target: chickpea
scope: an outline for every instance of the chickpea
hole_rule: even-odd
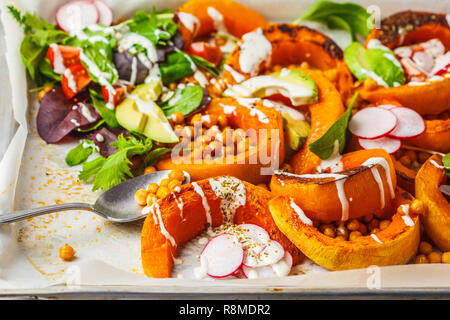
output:
[[[363,235],[367,233],[368,229],[366,225],[364,223],[360,223],[359,230],[357,231],[360,231]]]
[[[363,217],[363,221],[367,223],[369,223],[374,219],[374,215],[372,214],[373,213],[369,214]]]
[[[404,155],[408,157],[411,161],[412,162],[417,161],[417,153],[415,151],[411,150],[407,150]]]
[[[293,169],[291,165],[287,163],[284,163],[281,167],[282,170],[292,173],[293,171]]]
[[[371,79],[372,78],[368,78],[364,80],[364,84],[363,84],[365,89],[370,90],[372,90],[379,86],[378,85],[375,80]]]
[[[410,158],[406,155],[401,157],[397,160],[405,166],[409,168],[410,167],[412,162]]]
[[[415,199],[410,206],[410,212],[413,214],[419,215],[424,213],[424,209],[425,210],[423,201],[419,200],[420,199]]]
[[[171,116],[171,120],[176,124],[180,124],[184,122],[184,117],[183,113],[182,113],[179,111],[175,111]]]
[[[431,253],[432,251],[432,245],[429,243],[425,241],[422,241],[419,246],[419,252],[425,255],[427,255]]]
[[[191,121],[191,125],[194,125],[196,123],[201,123],[202,119],[202,115],[199,113],[195,114],[193,117],[192,115]]]
[[[137,204],[142,206],[146,205],[147,201],[146,202],[148,191],[144,189],[141,189],[137,190],[134,196]]]
[[[159,187],[160,186],[156,183],[152,183],[147,186],[147,192],[150,193],[156,194],[157,191]]]
[[[162,187],[167,187],[170,181],[170,178],[165,178],[161,180],[159,184],[161,188]]]
[[[169,89],[172,91],[176,89],[177,87],[177,83],[173,82],[169,84]]]
[[[359,230],[360,226],[360,224],[358,220],[354,219],[350,221],[347,224],[347,229],[351,231],[354,231]]]
[[[39,102],[41,102],[46,93],[53,89],[53,87],[49,85],[45,86],[40,92],[39,90],[38,97]]]
[[[327,236],[333,238],[335,237],[335,233],[334,228],[330,227],[325,227],[323,233]]]
[[[228,124],[228,121],[226,115],[222,114],[220,115],[219,115],[218,119],[218,123],[221,128],[225,128]]]
[[[426,152],[419,152],[418,157],[418,159],[419,163],[423,163],[427,161],[426,160],[432,155]]]
[[[444,252],[442,255],[442,263],[449,264],[450,264],[450,252]]]
[[[179,187],[183,184],[182,183],[180,180],[174,179],[169,182],[168,187],[170,190],[174,190],[177,187]]]
[[[305,61],[304,61],[300,64],[300,68],[303,69],[309,69],[310,67],[309,63]]]
[[[149,193],[146,199],[147,205],[148,206],[153,204],[157,199],[156,194],[152,193]]]
[[[380,222],[379,227],[382,230],[384,230],[389,227],[389,226],[391,222],[390,220],[384,220]]]
[[[416,256],[415,260],[415,264],[425,264],[429,263],[427,256],[423,255],[424,254],[420,254]]]
[[[441,255],[439,253],[435,252],[432,252],[427,256],[430,263],[441,263]]]
[[[69,244],[65,244],[65,245],[59,248],[59,256],[62,260],[67,261],[71,261],[73,258],[76,252]]]
[[[369,223],[368,227],[370,231],[371,230],[372,231],[374,229],[379,227],[379,221],[378,219],[374,219]]]
[[[326,223],[322,224],[319,227],[320,230],[323,234],[325,230],[327,228],[333,228],[335,227],[331,224],[327,223],[325,224]]]
[[[178,169],[173,169],[169,174],[169,179],[173,179],[178,180],[182,182],[183,182],[185,177],[184,176],[184,172],[182,170]]]
[[[373,228],[375,229],[371,229],[371,234],[374,234],[381,231],[379,228]]]
[[[145,168],[144,173],[145,175],[148,174],[152,173],[157,171],[155,167],[153,166],[149,166]]]
[[[342,238],[347,239],[349,234],[348,230],[343,222],[341,222],[338,227],[336,231],[337,236],[344,237]]]
[[[163,186],[159,188],[156,194],[156,196],[160,199],[164,198],[168,195],[169,195],[171,191],[170,191],[168,187],[164,186]]]
[[[349,236],[349,241],[353,241],[361,237],[362,237],[362,236],[361,232],[357,231],[352,231]]]
[[[201,118],[202,123],[208,128],[213,127],[211,126],[217,125],[218,121],[218,117],[215,115],[206,115],[206,116]]]
[[[346,237],[342,236],[336,236],[335,239],[341,241],[345,241],[348,239]]]

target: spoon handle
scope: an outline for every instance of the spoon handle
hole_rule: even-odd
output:
[[[86,210],[95,212],[92,205],[83,203],[66,203],[68,204],[63,204],[47,206],[31,209],[6,213],[0,215],[0,224],[10,223],[22,220],[33,217],[55,212],[70,210]]]

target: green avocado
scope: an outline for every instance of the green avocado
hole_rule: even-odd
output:
[[[226,96],[245,97],[257,97],[262,98],[277,94],[280,94],[290,99],[292,104],[296,106],[311,104],[317,102],[318,96],[318,90],[316,84],[310,77],[300,70],[291,70],[285,69],[280,72],[269,75],[259,76],[251,78],[226,90],[223,94]]]
[[[309,135],[310,131],[310,127],[309,123],[305,120],[301,118],[296,116],[297,111],[289,107],[285,107],[280,110],[283,118],[285,132],[286,142],[290,148],[294,151],[299,150],[305,143]]]
[[[162,90],[162,84],[158,81],[147,83],[140,85],[133,90],[130,95],[119,104],[116,109],[116,116],[117,120],[121,126],[130,131],[134,131],[140,133],[153,140],[164,143],[175,143],[179,141],[171,126],[163,112],[155,102],[161,94]]]

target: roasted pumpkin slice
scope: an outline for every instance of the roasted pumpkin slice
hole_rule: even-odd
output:
[[[220,226],[225,223],[245,224],[246,223],[258,225],[266,230],[272,239],[278,241],[293,257],[294,264],[301,262],[304,256],[300,252],[278,229],[266,205],[271,198],[271,193],[264,189],[239,180],[233,177],[217,177],[182,186],[180,191],[172,193],[145,209],[149,212],[142,229],[141,244],[142,261],[145,274],[150,277],[161,278],[170,277],[177,251],[180,246],[206,230]]]
[[[446,179],[445,171],[442,165],[441,157],[438,155],[434,155],[427,160],[419,171],[416,177],[415,189],[417,198],[423,201],[425,207],[425,211],[422,218],[424,228],[427,234],[442,251],[450,251],[450,204],[442,193],[438,189],[441,184],[445,183]]]
[[[393,156],[391,156],[395,169],[397,177],[398,185],[399,186],[404,189],[413,194],[415,193],[415,180],[417,172],[414,170],[409,168],[404,165]]]
[[[410,139],[407,141],[414,145],[422,148],[436,151],[444,153],[450,153],[450,118],[446,119],[425,120],[426,127],[425,132],[418,136]]]
[[[358,151],[346,154],[341,159],[342,171],[337,173],[309,174],[298,175],[281,172],[277,172],[273,175],[270,186],[274,195],[284,195],[294,200],[305,212],[311,219],[322,221],[332,221],[345,220],[361,217],[370,213],[389,210],[389,203],[395,197],[396,178],[394,166],[390,157],[385,150],[378,149]]]
[[[368,37],[366,41],[366,45],[371,41],[375,39],[379,40],[382,44],[393,50],[400,46],[404,46],[416,44],[433,39],[439,39],[445,47],[445,51],[450,50],[450,29],[446,14],[441,14],[424,12],[408,11],[404,11],[393,15],[382,20],[381,27],[373,30]],[[430,81],[416,85],[405,85],[389,88],[374,86],[365,86],[361,91],[361,95],[364,99],[374,102],[384,99],[396,100],[403,105],[413,109],[421,114],[429,114],[436,115],[450,109],[448,102],[450,98],[450,77],[444,77],[435,81]]]
[[[157,170],[171,170],[177,168],[188,172],[191,176],[192,181],[204,179],[215,176],[226,175],[232,175],[238,178],[255,184],[268,182],[272,172],[269,168],[278,168],[279,164],[283,163],[285,150],[282,115],[275,108],[266,106],[266,101],[259,99],[235,98],[216,98],[202,112],[202,118],[208,119],[221,117],[226,118],[227,126],[233,128],[231,136],[226,133],[226,129],[220,132],[218,137],[212,142],[215,146],[213,152],[208,152],[208,147],[203,150],[201,145],[189,140],[185,140],[185,146],[175,150],[156,164]],[[203,139],[207,139],[208,133],[197,135],[194,127],[194,137],[196,142]],[[239,136],[238,132],[242,132],[241,142],[245,141],[244,145],[232,140]],[[190,148],[193,143],[193,148],[190,153],[186,148]]]
[[[416,254],[420,240],[420,224],[418,215],[409,214],[409,205],[413,199],[411,195],[404,191],[397,189],[395,198],[390,205],[396,212],[392,217],[392,221],[387,228],[369,236],[364,236],[351,241],[338,240],[327,236],[311,225],[301,208],[295,204],[293,200],[284,196],[280,196],[269,201],[269,209],[279,229],[311,260],[329,270],[343,270],[363,268],[373,265],[382,266],[404,264],[408,263]]]
[[[176,15],[177,21],[180,25],[179,31],[185,40],[186,49],[192,41],[196,38],[207,36],[215,32],[226,32],[238,38],[247,33],[259,27],[263,27],[269,23],[257,12],[239,3],[229,0],[190,0],[179,8]]]
[[[334,41],[321,33],[303,26],[286,24],[272,24],[269,26],[258,29],[244,35],[239,45],[230,53],[225,62],[224,77],[224,81],[228,84],[234,84],[248,78],[262,73],[272,66],[279,65],[283,66],[307,62],[313,69],[326,70],[334,70],[336,87],[345,98],[349,97],[352,86],[352,76],[343,59],[343,52]]]

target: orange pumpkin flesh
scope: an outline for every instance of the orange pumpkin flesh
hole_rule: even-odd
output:
[[[348,203],[348,219],[361,217],[370,212],[381,212],[388,209],[388,204],[392,198],[388,181],[388,176],[381,165],[377,164],[372,167],[360,166],[370,158],[384,158],[389,166],[393,190],[396,186],[396,174],[391,158],[386,151],[379,149],[371,149],[344,154],[341,160],[344,171],[336,173],[347,177],[342,179],[325,176],[324,178],[303,178],[302,176],[277,173],[273,176],[270,184],[271,192],[276,196],[286,196],[293,199],[304,211],[309,218],[320,221],[337,221],[343,219],[343,206],[337,184],[345,179],[342,188],[345,194],[345,198]],[[384,207],[381,198],[381,189],[372,170],[377,171],[383,185],[384,201]],[[360,195],[371,195],[366,197]]]
[[[422,220],[425,231],[430,238],[438,247],[441,251],[450,251],[450,204],[444,196],[438,189],[440,185],[446,181],[445,170],[437,166],[442,166],[442,162],[440,156],[436,155],[432,155],[423,165],[417,174],[415,183],[416,197],[424,202],[425,212],[423,215]]]
[[[444,153],[450,153],[450,118],[443,120],[425,120],[426,129],[424,133],[414,138],[408,139],[408,142],[414,145],[422,148],[436,151]]]
[[[217,31],[214,20],[208,12],[209,8],[213,8],[221,14],[223,18],[223,23],[226,28],[228,33],[238,38],[247,33],[257,28],[269,24],[259,13],[239,3],[229,0],[189,0],[176,11],[193,15],[199,21],[199,25],[193,32],[178,19],[180,25],[179,30],[182,36],[186,40],[185,47],[186,49],[194,39],[209,35]]]
[[[269,209],[279,229],[311,260],[329,270],[343,270],[363,268],[373,265],[382,266],[404,264],[408,263],[416,254],[420,240],[420,227],[419,216],[409,215],[414,223],[412,227],[407,226],[403,218],[404,213],[399,211],[393,215],[391,224],[385,229],[376,233],[376,238],[369,236],[360,237],[352,241],[342,241],[326,236],[316,228],[303,222],[291,206],[289,197],[279,196],[269,201]],[[395,199],[391,202],[391,206],[395,211],[400,205],[412,203],[413,197],[398,188]]]
[[[309,77],[313,79],[317,86],[319,94],[317,103],[309,106],[309,110],[311,118],[311,129],[306,142],[300,150],[291,158],[290,163],[293,168],[295,173],[299,174],[315,172],[315,168],[321,163],[321,159],[315,154],[309,150],[308,145],[321,137],[339,118],[344,112],[344,106],[342,102],[341,96],[332,83],[317,71],[307,70],[303,70]]]
[[[345,98],[349,97],[352,87],[353,79],[351,74],[343,59],[343,52],[334,41],[321,33],[312,29],[302,26],[286,24],[272,24],[262,29],[266,39],[271,43],[272,47],[270,58],[270,66],[266,62],[262,62],[259,67],[259,73],[263,72],[271,66],[282,65],[299,64],[306,61],[313,69],[325,70],[336,69],[337,73],[336,87]],[[229,55],[224,63],[248,78],[251,76],[242,71],[239,60],[242,50],[238,45]],[[229,84],[237,83],[232,74],[229,70],[224,70],[224,81]]]
[[[240,104],[236,99],[228,98],[218,98],[212,100],[203,113],[211,115],[225,115],[230,126],[236,128],[241,128],[245,130],[254,129],[258,137],[258,146],[245,153],[245,158],[241,158],[242,154],[233,156],[230,158],[221,157],[216,159],[199,161],[201,163],[195,163],[193,156],[188,156],[179,163],[173,161],[170,155],[160,160],[156,165],[158,170],[171,170],[177,168],[188,172],[191,176],[192,181],[195,181],[215,176],[228,175],[232,175],[237,178],[256,184],[269,182],[271,175],[261,174],[261,168],[268,167],[272,164],[261,158],[260,151],[269,157],[274,151],[274,156],[278,158],[281,164],[284,160],[285,149],[282,116],[273,108],[265,107],[262,100],[256,102],[254,106],[267,117],[268,123],[261,122],[257,114],[252,113],[251,109]],[[234,107],[234,112],[228,113],[224,113],[224,107]],[[278,151],[272,149],[272,145],[278,147]],[[278,138],[279,144],[276,143]],[[261,131],[258,129],[266,129]]]
[[[405,11],[393,15],[383,20],[380,29],[374,29],[367,38],[366,44],[373,39],[378,39],[384,45],[391,49],[404,45],[408,45],[423,42],[435,38],[439,39],[444,44],[446,51],[450,50],[450,29],[445,14],[440,14],[423,12]],[[361,91],[361,97],[371,102],[376,102],[384,99],[395,100],[401,104],[416,111],[421,114],[427,114],[436,115],[450,109],[448,102],[450,98],[450,78],[446,78],[441,81],[434,81],[426,85],[414,86],[406,85],[390,88],[379,87],[373,88],[363,88]]]
[[[157,215],[149,214],[144,223],[141,239],[141,252],[144,271],[147,276],[157,278],[170,277],[174,263],[173,259],[177,257],[177,251],[180,246],[206,230],[207,218],[206,210],[201,197],[195,190],[193,184],[181,186],[181,192],[173,193],[158,201],[161,214],[161,220],[165,230],[174,238],[176,246],[162,233],[161,224]],[[304,258],[300,252],[277,228],[267,207],[267,203],[271,198],[271,192],[243,181],[246,191],[246,203],[235,210],[234,219],[234,224],[255,224],[265,229],[273,240],[279,241],[288,252],[293,256],[294,264],[298,264]],[[209,179],[196,182],[202,190],[211,214],[212,227],[217,227],[223,224],[224,218],[221,208],[221,200],[212,189]],[[178,207],[176,201],[185,203],[182,210]]]

